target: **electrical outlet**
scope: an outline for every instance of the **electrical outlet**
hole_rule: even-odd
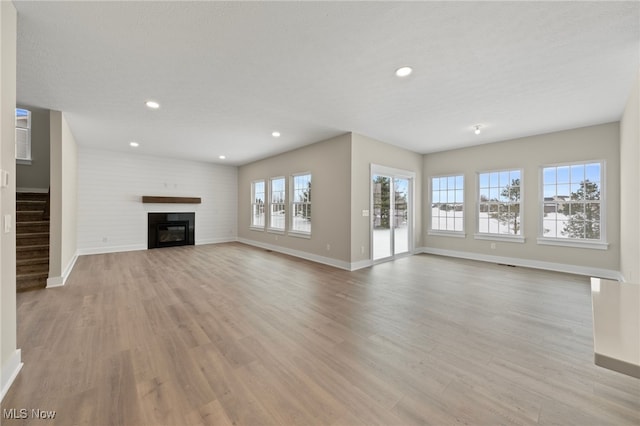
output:
[[[491,246],[491,249],[495,250],[496,248],[496,243],[491,243],[490,248]]]
[[[326,245],[326,250],[329,251],[331,250],[331,245],[329,244]]]

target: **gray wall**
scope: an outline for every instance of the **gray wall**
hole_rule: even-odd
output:
[[[31,165],[24,165],[18,164],[16,167],[16,185],[18,190],[25,189],[38,189],[45,190],[49,188],[50,178],[50,111],[47,109],[38,108],[25,105],[19,105],[18,107],[30,110],[32,114],[31,127],[31,138],[32,160]]]
[[[427,235],[429,209],[427,196],[423,205],[425,229],[424,235],[426,248],[520,259],[618,271],[620,255],[620,221],[619,217],[620,195],[620,176],[619,123],[600,125],[540,135],[427,155],[424,156],[425,190],[431,176],[463,172],[465,177],[465,226],[466,238],[457,238]],[[607,217],[606,230],[609,246],[607,251],[588,249],[538,245],[536,240],[539,230],[539,178],[540,165],[578,161],[605,160],[605,184]],[[476,172],[505,169],[520,168],[524,169],[523,180],[523,235],[526,239],[526,243],[495,242],[497,248],[491,249],[491,241],[475,240],[473,235],[476,228]]]
[[[356,262],[371,259],[370,224],[370,217],[362,217],[362,210],[370,209],[371,187],[371,164],[414,172],[416,176],[414,183],[414,247],[419,247],[422,230],[422,216],[421,212],[423,188],[422,168],[423,156],[419,154],[354,133],[352,137],[351,190],[352,194],[351,199],[351,261]]]
[[[640,72],[626,106],[620,125],[621,130],[620,149],[621,160],[620,171],[621,178],[620,187],[621,192],[620,209],[621,238],[620,265],[621,273],[626,281],[640,284],[640,221],[639,217],[640,211]]]
[[[345,264],[350,261],[350,188],[351,134],[347,134],[239,167],[238,174],[238,235],[241,240],[245,240],[258,244],[276,246],[284,250],[288,250],[336,260]],[[286,176],[288,186],[291,174],[309,171],[312,175],[312,229],[310,239],[250,229],[251,207],[251,182],[263,178],[267,185],[271,177]]]
[[[305,253],[338,261],[337,266],[350,268],[359,262],[365,262],[357,266],[366,266],[366,261],[370,260],[370,217],[362,217],[362,210],[370,210],[370,169],[372,164],[410,171],[416,173],[415,185],[414,246],[418,247],[421,231],[422,155],[412,152],[357,134],[346,134],[341,136],[243,166],[239,168],[238,236],[242,240],[259,245],[268,245],[300,255]],[[251,195],[251,182],[262,178],[268,183],[270,177],[285,176],[289,178],[292,173],[311,171],[313,182],[313,219],[311,239],[307,239],[250,229]]]

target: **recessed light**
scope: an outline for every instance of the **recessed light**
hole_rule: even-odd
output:
[[[139,145],[139,143],[134,141],[133,141],[128,144],[132,147],[138,147]]]
[[[222,160],[226,159],[226,156],[224,155],[220,155],[218,158]]]
[[[407,66],[399,68],[398,68],[395,73],[397,77],[405,77],[409,76],[412,72],[412,68]]]
[[[155,101],[149,100],[150,101],[146,101],[145,105],[149,108],[153,109],[157,109],[160,107],[159,103]]]
[[[483,127],[479,124],[478,124],[474,126],[474,132],[477,136],[478,135],[481,133],[481,127]]]
[[[276,131],[274,131],[273,133],[272,131],[272,136],[276,138],[281,136],[280,132]]]

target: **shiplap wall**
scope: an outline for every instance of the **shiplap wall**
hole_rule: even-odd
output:
[[[198,162],[108,151],[79,146],[78,156],[78,254],[86,254],[143,249],[147,248],[147,212],[196,212],[195,239],[196,244],[203,244],[237,240],[237,168]],[[202,197],[202,204],[142,204],[141,199],[142,195]]]

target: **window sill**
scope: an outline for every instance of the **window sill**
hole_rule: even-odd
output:
[[[568,247],[588,249],[603,250],[608,250],[609,244],[605,242],[599,241],[595,241],[572,239],[565,239],[542,237],[537,237],[537,244],[542,245],[547,245]]]
[[[309,239],[311,238],[311,234],[309,233],[297,231],[292,231],[290,230],[288,234],[289,236],[299,238]]]
[[[525,243],[526,239],[522,236],[515,235],[487,234],[482,234],[476,233],[474,235],[474,239],[479,240],[502,241],[502,242]]]
[[[264,227],[250,226],[249,229],[253,231],[257,231],[264,232],[265,228]]]
[[[16,159],[16,164],[19,165],[32,165],[32,160],[30,159]]]
[[[438,236],[449,237],[462,238],[466,238],[466,234],[462,231],[451,231],[433,230],[429,230],[427,235]]]
[[[268,227],[267,232],[270,233],[281,235],[284,235],[285,233],[283,229],[280,229],[269,228]]]

